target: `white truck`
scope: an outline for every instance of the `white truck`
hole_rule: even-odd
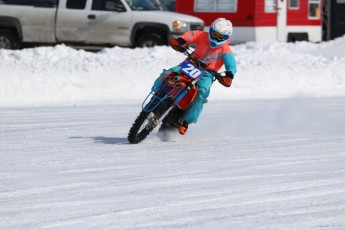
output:
[[[204,21],[196,17],[188,15],[165,11],[158,0],[0,0],[0,48],[15,49],[22,47],[23,44],[54,44],[63,43],[67,45],[80,46],[103,46],[146,47],[151,47],[157,45],[166,45],[171,37],[177,36],[188,30],[203,30]]]

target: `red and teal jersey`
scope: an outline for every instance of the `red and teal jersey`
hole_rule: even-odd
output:
[[[208,68],[215,70],[213,71],[218,71],[224,64],[226,71],[231,71],[234,75],[237,71],[236,62],[230,46],[230,41],[229,41],[218,47],[212,48],[210,45],[208,32],[202,31],[189,31],[180,36],[185,40],[186,40],[187,44],[191,44],[195,45],[195,50],[193,55],[197,57],[203,61],[208,65]]]

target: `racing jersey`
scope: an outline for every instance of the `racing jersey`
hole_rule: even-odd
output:
[[[218,47],[212,48],[210,45],[208,32],[204,31],[200,31],[196,30],[197,31],[191,31],[187,32],[180,36],[182,38],[189,44],[195,45],[195,50],[193,56],[197,57],[207,64],[208,68],[209,68],[217,72],[224,64],[226,71],[231,71],[234,76],[237,71],[237,68],[235,59],[230,46],[230,40]]]

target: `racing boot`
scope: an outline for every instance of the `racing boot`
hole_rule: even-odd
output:
[[[188,127],[188,123],[184,121],[179,127],[178,129],[180,134],[183,135],[187,132]]]

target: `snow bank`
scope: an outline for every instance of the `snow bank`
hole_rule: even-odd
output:
[[[130,49],[117,47],[109,49],[104,49],[97,53],[74,49],[61,45],[53,47],[44,47],[14,51],[8,50],[0,50],[0,106],[18,106],[45,105],[111,102],[120,102],[128,100],[140,101],[146,96],[155,78],[159,75],[163,68],[168,68],[177,64],[184,59],[183,54],[177,53],[168,47],[158,47],[150,49]],[[304,42],[294,43],[249,43],[233,46],[234,53],[238,62],[238,70],[233,86],[229,89],[216,84],[214,85],[210,99],[215,100],[244,99],[259,99],[289,98],[294,96],[321,97],[345,96],[345,36],[333,41],[316,44]]]

